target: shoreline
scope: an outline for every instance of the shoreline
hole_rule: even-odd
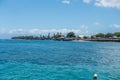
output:
[[[70,41],[62,40],[49,40],[52,41],[58,41],[69,42],[73,41],[71,42],[120,42],[120,39],[104,39],[106,40],[100,39],[83,39],[81,40],[68,40]],[[26,40],[26,41],[31,39],[6,39],[9,40]],[[30,41],[34,41],[36,40],[32,40]],[[41,40],[44,41],[46,40]],[[39,41],[38,39],[37,41]]]

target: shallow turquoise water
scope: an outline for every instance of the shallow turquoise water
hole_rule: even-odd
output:
[[[98,80],[120,80],[120,43],[108,42],[69,42],[49,41],[34,41],[16,40],[18,41],[12,40],[0,40],[0,80],[92,80],[92,77],[94,73],[96,73],[100,76],[98,76]]]

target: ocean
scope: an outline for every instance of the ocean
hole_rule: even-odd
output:
[[[33,40],[0,40],[0,80],[93,80],[93,76],[95,73],[99,75],[97,80],[120,80],[120,43],[118,42],[65,42],[61,41]]]

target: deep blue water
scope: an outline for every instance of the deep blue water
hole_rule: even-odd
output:
[[[0,80],[92,80],[92,77],[94,73],[97,73],[98,75],[98,80],[120,80],[120,43],[110,42],[72,42],[52,41],[39,41],[11,40],[0,40]]]

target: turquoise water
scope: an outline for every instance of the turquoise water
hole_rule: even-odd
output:
[[[0,80],[92,80],[92,77],[94,73],[97,73],[98,75],[98,80],[120,80],[120,43],[108,42],[71,42],[51,41],[36,41],[14,40],[0,40]]]

